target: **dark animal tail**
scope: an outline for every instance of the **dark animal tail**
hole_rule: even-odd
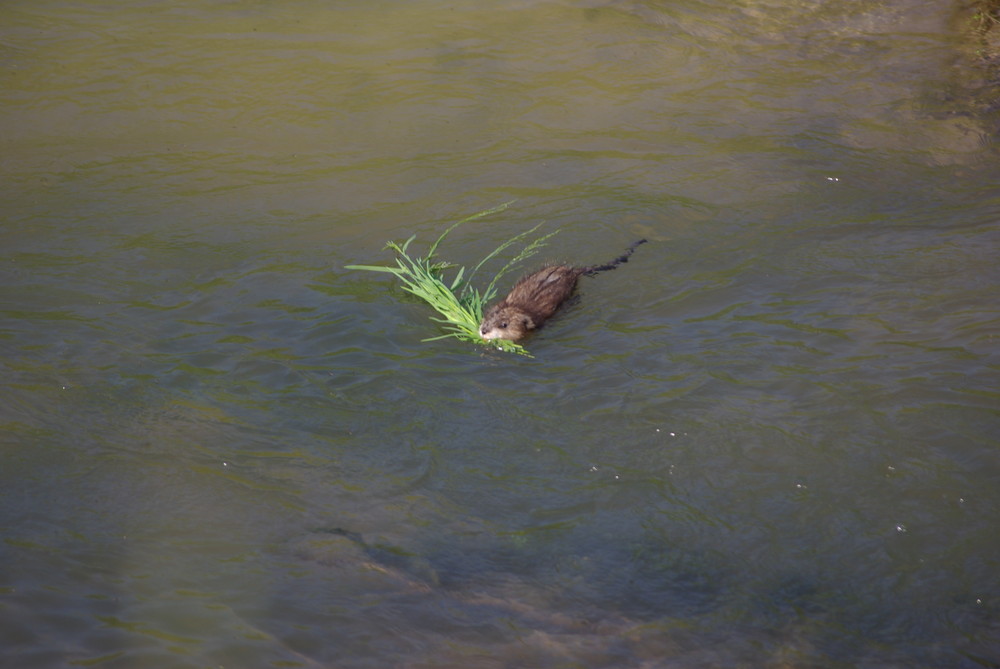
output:
[[[637,246],[647,242],[647,239],[640,239],[629,246],[624,254],[607,264],[589,267],[584,270],[583,275],[592,276],[599,272],[615,269],[619,265],[628,261]]]

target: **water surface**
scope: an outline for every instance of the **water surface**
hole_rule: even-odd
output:
[[[599,667],[985,667],[1000,665],[1000,508],[997,251],[1000,195],[994,121],[973,99],[986,74],[976,70],[958,9],[928,1],[359,3],[73,3],[7,2],[0,11],[0,195],[2,199],[0,557],[0,645],[4,666]],[[440,333],[427,310],[383,276],[343,270],[344,264],[390,262],[384,242],[416,235],[418,249],[459,218],[512,199],[511,208],[454,230],[441,253],[466,265],[541,220],[554,236],[544,258],[586,264],[605,262],[641,236],[649,239],[622,268],[582,282],[578,298],[528,344],[533,359],[494,353],[455,341],[422,342]]]

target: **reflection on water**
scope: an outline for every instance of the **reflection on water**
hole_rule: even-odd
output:
[[[997,311],[998,161],[962,87],[977,76],[957,45],[961,27],[949,8],[921,2],[565,2],[219,5],[193,1],[145,7],[16,2],[0,8],[3,246],[0,646],[11,666],[624,667],[994,666],[999,660]],[[382,277],[343,271],[344,264],[387,260],[386,239],[432,240],[451,221],[516,197],[510,210],[453,232],[442,254],[461,265],[544,219],[554,260],[594,264],[639,236],[651,239],[626,266],[581,282],[580,296],[529,343],[534,359],[483,352],[453,341],[421,342],[439,332],[426,309]]]

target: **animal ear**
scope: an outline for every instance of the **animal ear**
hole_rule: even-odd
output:
[[[532,320],[528,317],[524,317],[523,320],[523,326],[527,329],[534,329],[534,324]]]

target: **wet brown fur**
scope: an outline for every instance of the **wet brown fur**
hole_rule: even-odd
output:
[[[527,275],[518,281],[505,298],[488,309],[480,326],[480,334],[485,339],[506,339],[514,341],[520,340],[532,331],[541,327],[544,323],[572,293],[581,275],[593,275],[599,272],[613,269],[627,260],[636,247],[647,240],[643,239],[632,244],[622,256],[607,264],[587,267],[574,267],[567,265],[549,265]]]

